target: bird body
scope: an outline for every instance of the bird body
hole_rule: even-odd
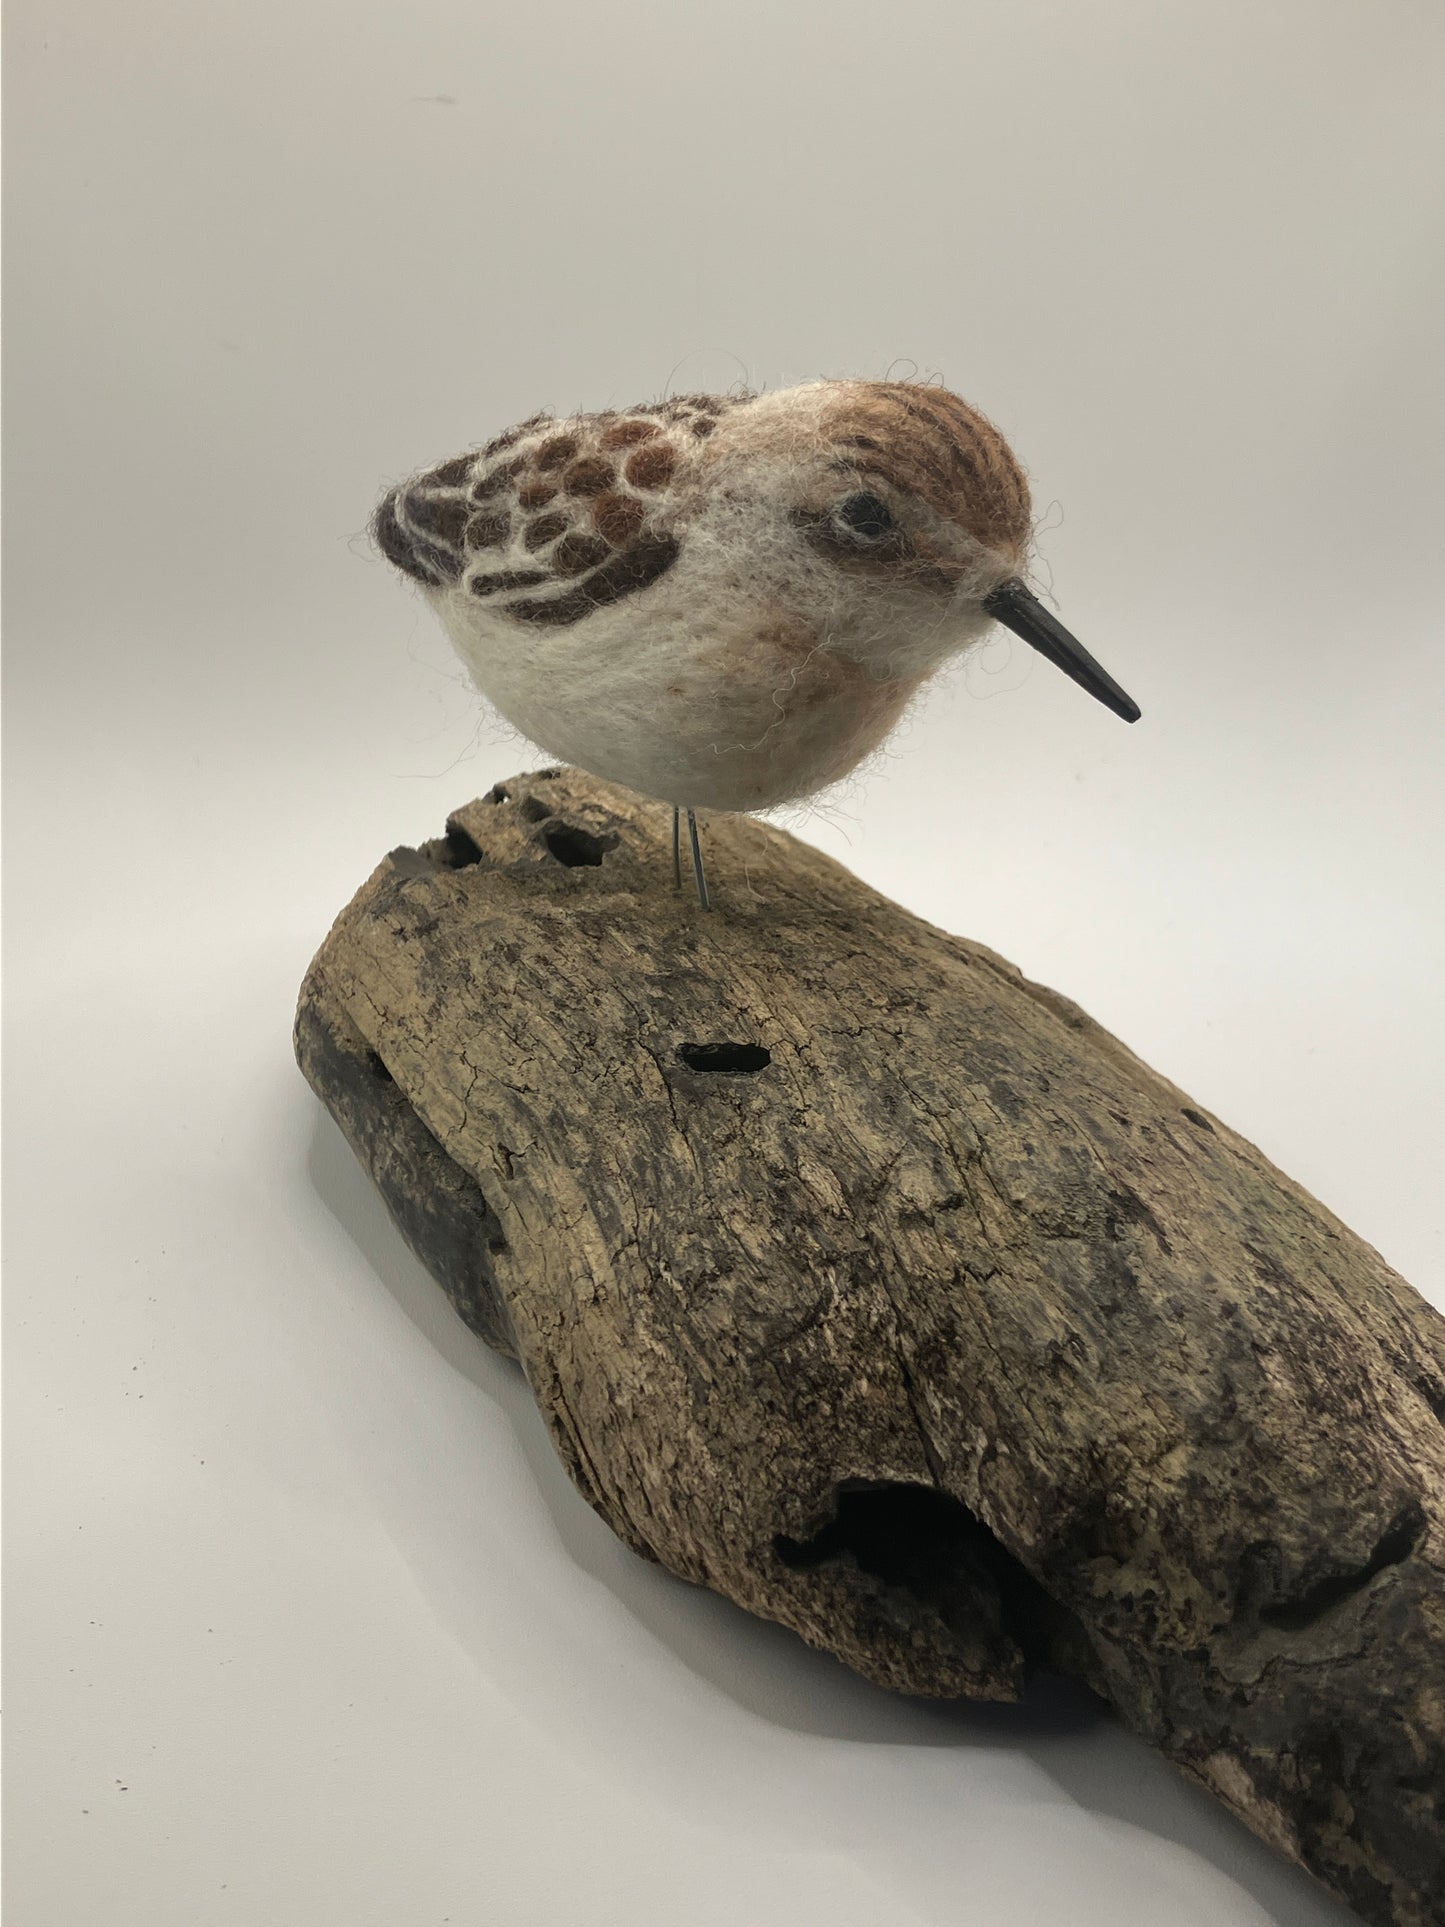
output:
[[[956,395],[924,384],[828,380],[759,396],[684,396],[650,406],[567,418],[538,416],[390,492],[377,511],[375,533],[385,555],[422,585],[479,688],[509,722],[551,754],[644,794],[685,807],[754,810],[808,796],[843,777],[887,738],[924,680],[991,626],[990,598],[1016,593],[1032,528],[1027,483],[1000,433]]]

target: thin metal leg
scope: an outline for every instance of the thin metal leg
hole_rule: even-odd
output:
[[[699,902],[704,911],[711,910],[698,834],[695,813],[690,807],[687,811],[689,836],[697,891]]]
[[[672,817],[673,885],[675,890],[681,890],[682,886],[680,819],[680,806],[674,805]]]

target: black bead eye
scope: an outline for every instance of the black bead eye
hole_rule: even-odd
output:
[[[866,541],[878,541],[894,531],[896,525],[888,506],[872,492],[859,492],[850,495],[837,506],[835,513],[837,520],[854,536]]]

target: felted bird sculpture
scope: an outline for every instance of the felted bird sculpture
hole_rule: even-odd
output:
[[[421,585],[482,694],[522,733],[555,757],[671,805],[688,813],[699,898],[708,903],[694,811],[751,811],[811,796],[846,775],[884,742],[925,680],[1001,621],[1127,722],[1141,711],[1022,581],[1032,524],[1028,483],[1004,438],[980,413],[943,387],[910,382],[825,380],[759,395],[678,397],[653,405],[564,418],[539,415],[389,491],[376,512],[373,532],[386,557]]]

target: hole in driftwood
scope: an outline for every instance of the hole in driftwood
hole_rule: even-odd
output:
[[[688,1068],[699,1072],[732,1075],[757,1073],[771,1063],[770,1051],[760,1045],[731,1042],[719,1042],[707,1044],[682,1044],[677,1047],[677,1055]]]
[[[618,840],[615,834],[599,836],[577,826],[560,824],[545,831],[543,839],[551,855],[566,867],[600,866],[607,852],[615,846]]]
[[[366,1053],[366,1063],[369,1070],[381,1081],[389,1083],[395,1083],[395,1078],[378,1053],[374,1050],[369,1049]]]
[[[1208,1118],[1194,1108],[1186,1106],[1182,1108],[1182,1115],[1198,1128],[1214,1136],[1214,1128]]]
[[[1032,1664],[1047,1663],[1051,1600],[1033,1577],[964,1503],[934,1488],[915,1484],[847,1481],[838,1486],[834,1518],[805,1542],[778,1535],[773,1545],[782,1562],[794,1570],[810,1570],[850,1555],[860,1569],[914,1600],[949,1625],[967,1624],[1010,1640]]]
[[[504,784],[498,783],[488,794],[488,801],[495,805],[504,804],[510,800],[510,793]]]
[[[536,797],[526,797],[520,805],[520,813],[526,821],[535,823],[547,820],[553,813],[549,806]]]
[[[1424,1531],[1425,1517],[1419,1505],[1412,1501],[1402,1508],[1384,1532],[1369,1559],[1363,1565],[1351,1571],[1327,1575],[1299,1595],[1296,1599],[1261,1608],[1260,1620],[1281,1630],[1300,1631],[1362,1589],[1381,1572],[1409,1558]]]
[[[481,863],[484,854],[480,846],[471,835],[456,822],[448,822],[443,838],[428,846],[428,852],[433,853],[441,867],[459,869]]]

